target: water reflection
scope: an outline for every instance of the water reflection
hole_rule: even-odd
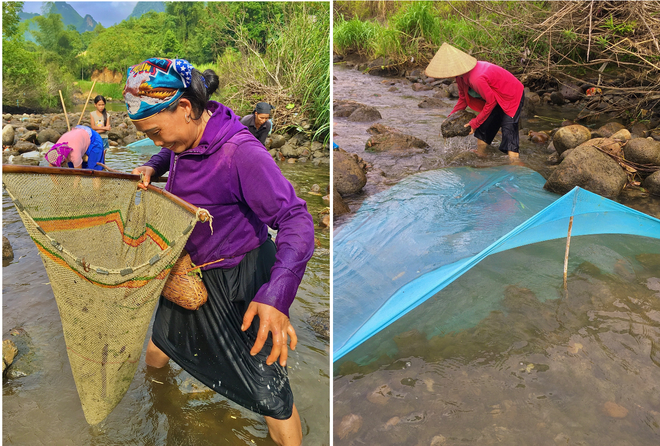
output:
[[[660,435],[660,364],[658,350],[660,339],[660,248],[659,240],[629,236],[586,236],[572,238],[567,292],[562,289],[564,241],[543,242],[490,256],[450,286],[343,358],[335,366],[334,399],[334,444],[614,444],[643,445],[656,444]]]
[[[29,346],[30,356],[16,359],[16,377],[3,379],[3,445],[69,445],[73,444],[114,445],[272,445],[263,418],[244,409],[206,388],[173,363],[162,370],[148,369],[141,358],[140,366],[125,397],[105,421],[96,426],[89,426],[84,418],[70,368],[57,308],[43,264],[16,211],[7,194],[3,193],[3,233],[11,242],[14,252],[14,260],[3,265],[3,339],[10,337],[9,330],[16,327],[21,329],[12,338]],[[308,266],[290,313],[299,341],[296,351],[290,353],[288,363],[290,380],[302,421],[305,444],[329,445],[329,341],[317,335],[307,322],[309,314],[329,309],[329,231],[316,225],[317,248]],[[329,181],[329,168],[325,166],[280,164],[283,174],[296,184],[298,195],[307,201],[308,209],[317,222],[317,216],[327,205],[320,196],[308,193],[316,183],[324,190]],[[107,166],[126,172],[148,160],[158,149],[153,147],[137,151],[125,148],[110,148],[107,154]]]

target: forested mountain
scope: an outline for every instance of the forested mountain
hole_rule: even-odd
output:
[[[144,14],[150,11],[161,12],[165,12],[165,6],[164,2],[160,1],[154,2],[138,2],[134,8],[132,12],[127,18],[127,20],[131,18],[138,18]]]

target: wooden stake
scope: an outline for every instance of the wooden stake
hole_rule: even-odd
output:
[[[94,88],[96,81],[96,79],[93,83],[83,108],[77,125],[80,125],[80,123],[84,114],[85,110],[90,98]]]
[[[563,276],[563,280],[564,290],[567,291],[567,274],[568,260],[570,243],[572,227],[573,223],[573,216],[571,216],[569,222],[567,238],[565,256],[564,263]]]
[[[63,108],[64,113],[67,124],[68,131],[70,131],[71,130],[69,121],[65,105],[61,91],[62,90],[59,90],[59,94],[61,99],[61,101]]]

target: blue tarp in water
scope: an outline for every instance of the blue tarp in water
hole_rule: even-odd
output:
[[[660,221],[654,218],[584,190],[576,188],[561,198],[543,190],[544,179],[537,173],[524,167],[509,166],[496,168],[480,169],[464,167],[427,172],[407,178],[390,189],[367,199],[353,219],[338,231],[333,241],[333,357],[335,361],[445,287],[490,254],[533,243],[566,237],[570,218],[574,216],[571,236],[618,233],[660,238]]]

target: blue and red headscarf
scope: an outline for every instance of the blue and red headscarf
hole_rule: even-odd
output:
[[[158,113],[168,107],[182,96],[185,90],[191,84],[193,67],[187,60],[179,59],[150,58],[139,64],[133,66],[128,69],[126,82],[123,93],[126,102],[129,118],[135,121],[146,119]]]

